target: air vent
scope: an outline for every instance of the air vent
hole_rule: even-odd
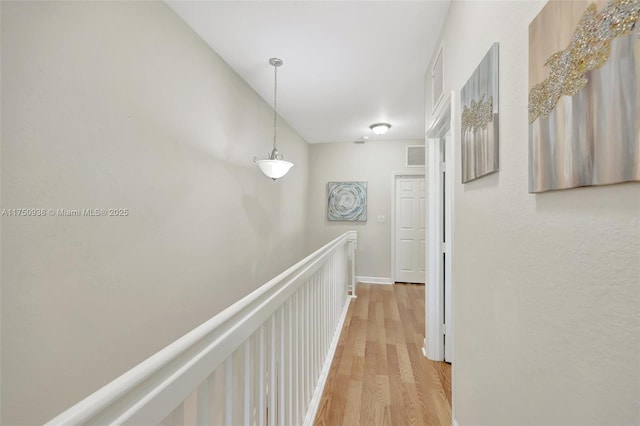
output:
[[[425,167],[425,145],[418,145],[416,146],[407,146],[406,155],[406,167]]]

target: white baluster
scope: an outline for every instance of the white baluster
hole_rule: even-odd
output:
[[[321,365],[323,364],[326,352],[326,344],[328,332],[327,322],[328,324],[327,315],[328,308],[327,285],[328,275],[327,268],[328,270],[326,263],[323,268],[322,293],[322,328],[323,332],[322,339]]]
[[[322,345],[323,327],[322,316],[323,308],[322,292],[323,276],[323,270],[321,267],[318,279],[318,320],[317,324],[318,330],[318,335],[317,339],[318,347],[317,362],[317,366],[316,381],[319,376],[321,367],[322,355],[323,343]]]
[[[298,424],[298,402],[297,402],[299,390],[298,385],[298,353],[299,345],[298,332],[299,324],[298,322],[299,306],[297,298],[297,291],[291,296],[292,310],[292,356],[293,358],[291,363],[292,367],[292,396],[291,400],[292,406],[292,424]]]
[[[319,356],[319,372],[322,365],[322,356],[324,352],[324,347],[325,325],[324,319],[325,317],[325,304],[326,302],[324,289],[326,277],[326,264],[321,269],[320,281],[319,292],[319,305],[320,313],[319,324],[320,332],[319,341],[320,347]]]
[[[302,333],[303,327],[303,316],[302,293],[302,288],[296,292],[296,304],[298,307],[296,313],[296,320],[297,328],[296,332],[297,338],[297,350],[296,384],[297,391],[296,392],[297,420],[298,424],[302,422],[304,413],[303,410],[303,384],[302,380],[303,374],[303,363],[302,359],[303,355],[304,337]]]
[[[304,378],[305,372],[305,352],[306,340],[305,329],[306,317],[305,313],[306,309],[304,302],[304,299],[306,283],[300,287],[299,294],[299,304],[300,308],[299,323],[299,368],[297,378],[299,385],[298,399],[300,418],[300,423],[303,419],[305,414],[305,383]]]
[[[185,400],[182,405],[183,407],[183,416],[179,424],[184,425],[198,425],[198,397],[197,390],[194,390]]]
[[[210,379],[208,378],[198,387],[197,392],[197,425],[208,425],[212,424],[211,420],[209,416],[209,404],[210,394],[209,390],[210,386]]]
[[[225,360],[225,425],[233,425],[234,419],[233,412],[234,408],[233,401],[234,397],[233,374],[233,354]]]
[[[209,411],[212,425],[220,425],[225,423],[225,406],[226,402],[225,397],[225,382],[226,366],[224,363],[217,368],[209,378]]]
[[[243,375],[244,379],[243,388],[244,393],[243,398],[243,418],[245,426],[250,426],[251,422],[252,394],[252,374],[251,368],[252,358],[251,337],[244,342],[243,358],[244,362]]]
[[[336,268],[337,252],[331,258],[331,276],[330,289],[331,295],[330,299],[331,303],[331,320],[330,324],[331,336],[335,333],[336,316],[337,307],[336,298],[336,287],[335,289],[336,281]]]
[[[294,365],[293,360],[294,356],[293,351],[294,331],[293,316],[293,307],[292,296],[287,300],[288,314],[288,327],[287,334],[288,332],[287,341],[288,346],[287,349],[287,389],[287,424],[292,425],[294,424],[293,409],[293,395],[294,389],[293,385]]]
[[[304,287],[305,299],[305,334],[305,373],[304,375],[306,387],[305,400],[308,404],[311,399],[311,330],[313,326],[311,322],[311,280],[306,282]]]
[[[331,331],[332,304],[331,295],[331,288],[332,276],[331,278],[332,270],[331,260],[332,256],[328,259],[327,266],[327,279],[325,284],[326,286],[326,298],[327,302],[326,309],[327,317],[326,315],[327,332],[326,337],[328,342],[328,337]],[[326,357],[326,349],[322,356]],[[326,347],[328,348],[328,343]]]
[[[318,271],[313,278],[313,298],[312,302],[313,316],[313,326],[312,333],[313,337],[312,341],[313,347],[313,369],[312,367],[313,375],[313,381],[314,386],[318,377],[319,342],[320,337],[319,328],[320,325],[319,320],[319,302]]]
[[[270,426],[277,424],[277,373],[277,338],[276,317],[276,313],[274,313],[269,320],[269,326],[270,332],[269,338],[270,342],[268,355],[269,357],[269,390],[268,413],[267,421]]]
[[[265,326],[264,324],[260,326],[258,334],[258,385],[257,390],[258,404],[258,425],[265,425],[265,400],[266,386],[265,382],[266,370],[266,351],[265,347],[266,343],[265,334]]]
[[[286,345],[285,322],[285,310],[286,302],[280,310],[280,330],[279,335],[280,347],[280,351],[278,363],[279,373],[278,396],[279,407],[278,414],[278,424],[282,426],[287,425],[285,417],[285,411],[286,403],[285,399],[286,395],[286,365],[285,361]]]

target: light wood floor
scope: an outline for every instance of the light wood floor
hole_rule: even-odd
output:
[[[350,306],[315,421],[316,425],[338,426],[343,425],[391,425],[395,426],[412,425],[451,425],[451,368],[449,364],[430,361],[424,357],[421,351],[425,330],[424,286],[397,284],[392,286],[359,284],[357,288],[357,297]]]

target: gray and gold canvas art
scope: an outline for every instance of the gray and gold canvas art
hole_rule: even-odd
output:
[[[529,26],[529,192],[534,193],[585,186],[603,185],[640,180],[640,0],[613,0],[596,2],[551,0]]]
[[[367,182],[328,182],[328,203],[327,212],[329,221],[367,221]]]
[[[498,117],[499,107],[498,84],[498,55],[499,47],[498,43],[494,43],[464,86],[461,91],[462,111],[461,121],[462,125],[461,134],[462,182],[465,183],[494,172],[498,171],[499,162],[498,147]]]

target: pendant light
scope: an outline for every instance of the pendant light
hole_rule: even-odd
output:
[[[294,164],[283,160],[283,156],[277,151],[277,75],[278,67],[283,66],[283,61],[278,58],[272,58],[268,61],[274,68],[274,116],[273,121],[274,125],[273,148],[267,159],[258,161],[256,157],[253,159],[257,164],[262,172],[268,177],[275,181],[277,179],[285,175]]]

